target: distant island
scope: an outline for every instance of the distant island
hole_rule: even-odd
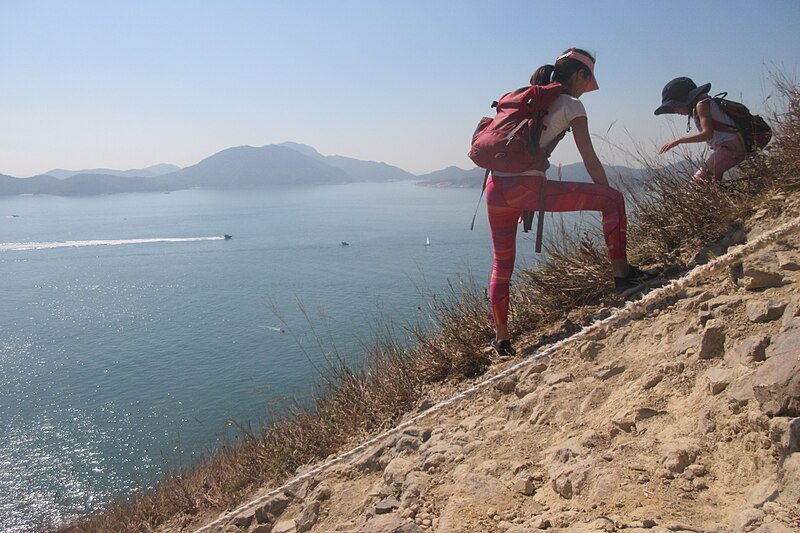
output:
[[[168,164],[155,165],[144,169],[124,170],[103,169],[75,170],[55,169],[44,174],[26,178],[19,178],[0,174],[0,196],[21,195],[91,196],[133,192],[168,192],[196,187],[227,188],[300,187],[359,182],[385,182],[403,180],[417,180],[420,185],[451,188],[481,187],[485,171],[477,167],[465,170],[454,166],[424,175],[415,175],[400,168],[382,162],[366,161],[338,155],[324,156],[311,146],[290,142],[260,147],[242,146],[223,150],[191,166],[183,168]],[[560,171],[564,180],[588,181],[589,177],[581,163],[564,166]],[[611,176],[618,172],[638,175],[640,171],[623,167],[607,167]],[[552,179],[557,179],[558,174],[552,171]]]

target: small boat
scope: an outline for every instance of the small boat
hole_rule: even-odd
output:
[[[341,241],[341,245],[344,246],[349,246],[349,243],[345,241]]]
[[[223,235],[225,240],[229,240],[232,239],[232,235],[228,234],[225,234]]]
[[[430,241],[428,237],[426,237],[426,241],[425,246],[431,246],[431,245]]]

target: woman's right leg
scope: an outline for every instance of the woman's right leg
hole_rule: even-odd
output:
[[[516,249],[516,237],[518,222],[522,210],[509,206],[506,197],[508,193],[516,196],[520,191],[517,186],[518,181],[523,178],[513,177],[494,178],[490,175],[486,189],[486,197],[488,217],[493,247],[493,268],[490,283],[490,300],[494,321],[496,326],[497,340],[509,339],[507,326],[508,318],[510,283],[513,272]]]

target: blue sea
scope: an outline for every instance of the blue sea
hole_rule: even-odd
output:
[[[357,365],[376,327],[389,322],[403,340],[403,325],[423,321],[432,294],[444,294],[449,280],[473,277],[479,286],[487,286],[492,251],[483,205],[474,231],[467,230],[480,193],[476,190],[425,188],[410,182],[350,184],[306,189],[232,190],[197,189],[173,192],[74,198],[29,196],[0,198],[0,433],[0,531],[33,531],[100,508],[106,503],[153,483],[169,468],[188,465],[217,446],[230,420],[256,427],[287,398],[308,399],[320,377],[314,368],[334,353]],[[535,261],[532,243],[520,239],[520,263],[530,265]]]

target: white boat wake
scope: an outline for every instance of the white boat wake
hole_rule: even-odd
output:
[[[73,247],[100,246],[108,246],[128,244],[174,243],[184,242],[226,240],[224,236],[210,236],[212,237],[160,238],[128,239],[108,240],[86,240],[43,242],[0,243],[0,252],[7,251],[21,251]]]

